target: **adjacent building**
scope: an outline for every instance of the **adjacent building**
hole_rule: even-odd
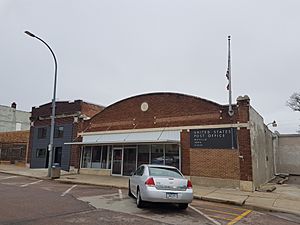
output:
[[[160,164],[176,166],[186,175],[191,177],[192,182],[203,185],[238,188],[251,191],[268,181],[274,176],[274,159],[273,155],[274,145],[273,134],[264,123],[263,118],[250,106],[250,100],[248,96],[239,97],[233,107],[234,113],[231,117],[228,113],[228,105],[222,105],[199,97],[176,93],[149,93],[128,98],[115,103],[107,107],[85,122],[84,129],[78,133],[77,139],[66,141],[68,146],[81,146],[80,159],[77,154],[72,158],[80,160],[80,173],[89,173],[122,176],[127,176],[140,165],[145,163]],[[32,156],[37,157],[40,147],[36,145],[31,149],[36,149]],[[37,160],[32,164],[41,166],[45,164],[45,159],[39,165]],[[41,127],[42,119],[35,131]],[[34,139],[39,137],[36,133]]]
[[[300,174],[300,134],[280,134],[276,131],[276,136],[277,144],[278,148],[275,149],[276,165],[275,170],[276,174],[284,174],[295,175],[299,176]]]
[[[29,130],[30,128],[30,119],[29,119],[31,115],[30,112],[21,111],[16,109],[17,105],[14,101],[10,106],[6,106],[0,105],[0,132],[5,132],[18,131]]]
[[[5,132],[0,132],[0,163],[15,164],[17,164],[25,166],[25,161],[26,163],[28,155],[27,153],[29,137],[29,130],[25,131],[21,131]]]
[[[63,170],[68,170],[72,167],[78,167],[79,163],[79,146],[74,146],[66,145],[63,143],[76,141],[78,132],[83,132],[83,122],[89,119],[101,111],[104,108],[101,106],[85,102],[81,100],[76,100],[72,102],[62,101],[56,102],[55,129],[54,133],[53,156],[53,162],[59,164]],[[32,110],[30,119],[31,123],[30,131],[29,152],[29,156],[27,161],[30,165],[30,168],[47,168],[48,166],[49,155],[48,147],[50,140],[51,108],[52,110],[51,103],[47,103],[38,107],[33,107]]]

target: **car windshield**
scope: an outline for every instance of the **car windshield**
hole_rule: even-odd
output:
[[[158,176],[169,177],[178,178],[182,178],[182,176],[178,170],[174,168],[170,168],[156,167],[149,167],[149,175],[152,176]]]

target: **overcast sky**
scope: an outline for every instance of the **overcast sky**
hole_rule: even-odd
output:
[[[58,62],[57,100],[72,100],[79,99],[106,106],[127,97],[150,92],[179,92],[211,100],[221,104],[228,104],[227,81],[225,75],[227,67],[227,36],[232,35],[232,87],[234,104],[239,95],[249,95],[251,104],[264,118],[266,124],[275,120],[279,123],[276,129],[281,133],[295,133],[300,123],[300,112],[294,112],[286,106],[286,101],[292,93],[300,91],[300,0],[267,1],[257,0],[241,1],[159,0],[79,0],[48,0],[0,0],[0,76],[1,80],[0,105],[10,105],[14,100],[20,110],[30,111],[32,106],[38,106],[52,100],[53,90],[54,65],[51,54],[41,42],[24,34],[28,30],[45,40],[55,52]]]

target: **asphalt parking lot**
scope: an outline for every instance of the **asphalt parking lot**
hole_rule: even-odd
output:
[[[123,224],[178,224],[182,225],[186,224],[190,225],[197,224],[270,224],[274,225],[279,224],[297,224],[297,217],[293,220],[289,220],[265,213],[230,205],[194,200],[187,210],[179,210],[175,205],[165,204],[147,204],[145,208],[141,209],[136,208],[135,199],[128,197],[126,189],[111,188],[88,185],[81,185],[60,183],[49,180],[42,180],[18,176],[14,176],[0,173],[0,192],[2,196],[0,204],[0,224],[10,225],[13,224],[44,224],[46,220],[48,224]]]

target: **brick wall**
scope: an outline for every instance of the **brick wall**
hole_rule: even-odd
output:
[[[240,180],[247,181],[253,181],[252,163],[251,148],[250,128],[240,128],[238,131],[238,143],[239,153],[241,157],[240,160]],[[248,96],[243,96],[245,97],[238,97],[237,101],[238,109],[237,117],[239,123],[245,123],[249,121],[249,114],[250,100]]]
[[[210,177],[214,178],[233,179],[239,179],[240,175],[239,171],[239,167],[238,150],[224,149],[190,149],[190,175],[193,176]]]
[[[190,148],[190,133],[184,130],[181,134],[181,140],[182,162],[182,172],[186,175],[217,178],[230,179],[235,179],[239,180],[240,176],[239,153],[238,149],[204,149]]]
[[[81,108],[81,113],[87,115],[88,117],[92,117],[101,111],[106,107],[102,106],[101,106],[89,103],[83,102],[82,101]]]
[[[29,131],[17,131],[13,132],[0,132],[0,143],[28,143],[29,141]]]
[[[79,168],[80,164],[80,157],[81,145],[72,145],[71,148],[71,152],[72,152],[70,160],[70,166],[72,166],[76,168]],[[83,129],[83,121],[79,121],[78,123],[74,124],[73,129],[73,142],[80,142],[82,141],[82,137],[78,136],[78,132],[79,134]]]
[[[190,175],[190,167],[191,169],[190,162],[190,139],[189,132],[186,131],[188,130],[183,130],[181,133],[181,138],[180,136],[181,142],[181,169],[184,175]]]
[[[55,115],[72,114],[78,112],[80,112],[81,108],[82,100],[77,100],[73,102],[63,101],[58,101],[54,104],[56,104],[55,112],[56,111]],[[52,102],[45,104],[38,107],[32,107],[32,113],[31,111],[32,120],[36,120],[38,116],[45,117],[50,116],[52,112]]]
[[[8,160],[12,163],[16,160],[26,161],[26,157],[28,149],[29,138],[30,132],[28,131],[17,131],[13,132],[0,132],[0,142],[1,156],[0,160]]]
[[[234,114],[231,118],[228,114],[228,106],[221,105],[207,100],[182,94],[170,93],[152,93],[128,98],[111,105],[96,115],[90,120],[85,122],[83,132],[90,132],[132,129],[176,127],[185,126],[204,125],[220,125],[229,124],[248,123],[249,119],[249,99],[245,96],[238,99],[237,105],[233,105]],[[187,175],[217,178],[252,181],[252,166],[251,157],[250,134],[248,128],[243,128],[237,129],[238,149],[191,149],[189,132],[186,130],[181,131],[181,163],[183,173]],[[143,102],[147,102],[149,107],[147,111],[143,112],[140,107]],[[241,154],[244,158],[240,159]]]
[[[238,143],[240,156],[243,158],[240,158],[240,180],[248,181],[252,181],[253,180],[252,167],[251,145],[250,140],[250,130],[246,128],[240,128],[242,129],[238,130],[238,138],[239,142]]]
[[[227,113],[228,107],[203,99],[197,97],[180,94],[170,93],[153,93],[133,97],[123,100],[111,105],[96,115],[89,121],[86,124],[87,127],[86,132],[101,131],[114,130],[133,129],[152,128],[167,127],[196,125],[206,125],[215,124],[234,123],[236,118],[232,119]],[[150,108],[145,112],[142,111],[140,107],[143,102],[147,102]],[[236,108],[234,105],[234,109],[236,112]]]

